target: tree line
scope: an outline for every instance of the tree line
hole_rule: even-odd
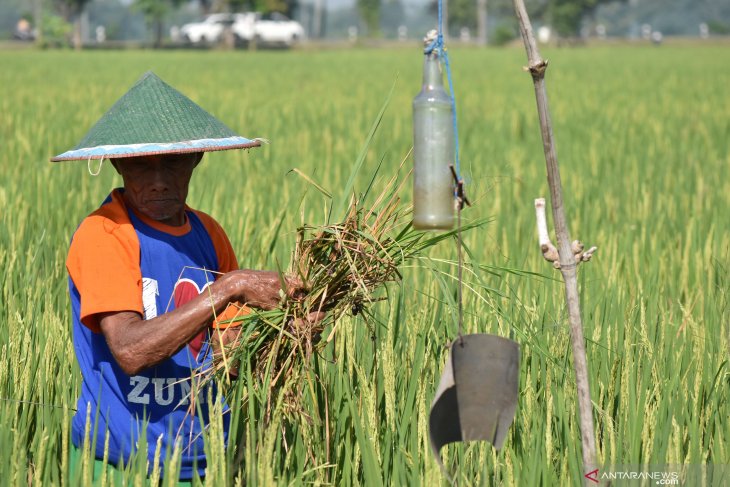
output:
[[[442,0],[445,35],[458,34],[460,29],[465,28],[477,33],[476,38],[481,45],[487,43],[487,23],[488,15],[510,20],[501,23],[491,35],[493,40],[510,39],[518,35],[512,12],[512,0]],[[33,21],[42,42],[44,33],[51,39],[68,34],[74,47],[80,48],[82,43],[80,21],[81,15],[93,0],[33,0]],[[525,0],[531,17],[537,22],[550,25],[558,36],[569,38],[578,35],[583,19],[592,15],[601,4],[625,0]],[[280,12],[292,18],[301,0],[196,0],[202,15],[218,12],[234,12],[247,11]],[[159,47],[163,42],[165,21],[171,13],[191,0],[132,0],[130,8],[144,15],[148,28],[152,32],[155,45]],[[393,12],[403,12],[402,0],[355,0],[359,15],[367,36],[378,37],[382,26]],[[320,17],[325,13],[323,0],[314,0],[314,14]],[[424,5],[435,17],[439,0],[424,0]],[[65,21],[65,26],[59,23],[52,13]],[[315,18],[315,25],[322,25],[322,18]]]

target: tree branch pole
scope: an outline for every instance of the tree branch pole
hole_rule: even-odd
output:
[[[557,239],[560,269],[563,277],[570,324],[573,358],[578,396],[584,474],[593,471],[596,467],[596,450],[585,344],[583,332],[577,281],[577,263],[572,247],[564,209],[562,187],[549,112],[547,96],[544,78],[547,64],[540,56],[523,0],[513,0],[529,63],[528,69],[533,79],[543,143],[555,230]]]

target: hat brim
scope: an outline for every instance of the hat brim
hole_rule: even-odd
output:
[[[51,158],[51,162],[98,159],[135,157],[166,154],[180,154],[200,152],[207,152],[257,147],[261,145],[261,139],[249,139],[238,136],[218,139],[204,139],[170,143],[149,143],[118,145],[105,145],[71,150]]]

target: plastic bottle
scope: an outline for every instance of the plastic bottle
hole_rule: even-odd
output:
[[[444,88],[440,61],[437,53],[435,49],[431,53],[425,54],[423,73],[423,83],[421,91],[413,100],[414,140],[414,199],[413,222],[414,228],[424,230],[448,230],[453,228],[455,208],[453,179],[449,166],[454,160],[453,109],[451,101]]]

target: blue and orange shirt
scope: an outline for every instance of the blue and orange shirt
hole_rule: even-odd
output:
[[[72,441],[78,448],[84,444],[87,420],[90,428],[87,439],[93,447],[97,457],[102,459],[107,442],[109,463],[114,465],[126,460],[138,448],[140,436],[146,435],[149,465],[153,464],[157,443],[161,441],[160,462],[173,453],[178,442],[182,452],[180,479],[191,479],[196,469],[202,476],[206,465],[202,433],[208,422],[208,399],[216,396],[196,387],[194,372],[209,365],[212,355],[205,330],[169,359],[134,376],[126,375],[114,358],[99,327],[98,314],[119,311],[134,311],[149,319],[174,309],[199,294],[221,274],[238,268],[235,254],[225,233],[215,220],[201,212],[186,207],[186,223],[180,227],[167,226],[137,214],[125,207],[122,189],[115,189],[99,208],[83,221],[73,236],[67,260],[73,322],[73,343],[83,378],[81,391],[72,425]],[[229,414],[224,414],[224,427],[227,435]]]

